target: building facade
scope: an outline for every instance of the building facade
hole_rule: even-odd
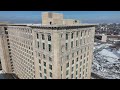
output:
[[[45,78],[52,79],[50,78],[57,79],[90,79],[91,75],[91,66],[93,57],[93,50],[94,36],[94,32],[95,28],[93,26],[89,26],[89,25],[87,26],[73,26],[49,27],[32,27],[34,32],[34,40],[35,46],[34,50],[36,58],[35,59],[38,70],[37,72],[38,78]]]
[[[11,50],[10,46],[8,33],[7,26],[5,25],[0,25],[0,61],[1,59],[2,68],[3,72],[10,73],[14,70],[12,70],[13,68],[13,64],[11,54]]]
[[[8,35],[9,39],[10,51],[5,51],[11,53],[9,54],[11,55],[6,57],[11,57],[11,59],[5,59],[8,60],[4,63],[9,63],[12,68],[10,72],[15,74],[21,79],[90,79],[91,75],[91,66],[93,58],[93,51],[94,39],[95,25],[82,25],[78,24],[72,25],[51,25],[47,24],[49,25],[31,26],[22,26],[16,25],[18,26],[12,25],[8,25],[7,27]],[[9,67],[7,64],[2,64],[3,68],[4,72],[9,72],[5,70],[4,71],[4,66],[8,66]],[[12,65],[11,65],[10,61],[11,60],[12,61]],[[5,61],[3,58],[1,61]]]

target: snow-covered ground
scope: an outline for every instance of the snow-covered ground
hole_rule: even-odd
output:
[[[112,44],[101,44],[99,45],[95,44],[94,51],[94,58],[92,66],[92,72],[102,77],[109,79],[120,79],[120,61],[117,59],[120,59],[120,50],[116,51],[117,50],[110,51],[112,50],[108,47]]]

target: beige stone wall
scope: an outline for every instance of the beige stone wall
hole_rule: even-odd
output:
[[[66,25],[75,25],[73,24],[77,25],[75,24],[80,24],[80,21],[79,20],[71,19],[63,19],[63,24]],[[78,22],[75,22],[76,21]]]
[[[35,67],[36,69],[35,65],[35,61],[34,61],[35,59],[33,51],[33,37],[31,28],[27,27],[19,26],[8,26],[9,38],[10,45],[12,57],[13,64],[14,70],[13,74],[14,72],[19,78],[24,79],[30,79],[35,78],[35,71],[36,73]]]
[[[9,53],[8,49],[8,45],[6,35],[3,27],[1,27],[0,31],[2,31],[0,34],[0,55],[1,61],[3,72],[8,73],[12,73],[12,71],[10,61]],[[2,32],[3,32],[3,33],[2,34]]]
[[[42,24],[46,25],[50,25],[50,23],[51,21],[53,25],[56,24],[62,24],[63,20],[62,22],[63,18],[63,15],[62,14],[54,13],[53,13],[46,12],[42,13]],[[51,17],[49,17],[49,14],[51,14]]]
[[[93,46],[94,42],[93,44],[94,40],[93,42],[94,36],[93,38],[94,34],[95,28],[83,28],[79,29],[71,30],[66,31],[68,30],[64,31],[66,30],[60,30],[59,33],[62,34],[62,38],[60,40],[61,42],[60,43],[61,47],[60,52],[60,56],[62,64],[62,72],[61,70],[62,75],[62,79],[66,79],[67,78],[71,79],[71,75],[73,74],[73,79],[77,78],[78,79],[84,79],[82,78],[90,79],[91,73],[91,65],[93,57]],[[85,40],[86,44],[82,43],[84,44],[79,45],[80,41],[81,38],[84,43],[84,39],[85,37]],[[75,42],[74,43],[74,46],[72,50],[70,46],[71,45],[71,41]],[[65,40],[65,35],[67,32],[69,37],[68,40]],[[65,47],[65,43],[68,43],[68,49],[66,52]],[[71,37],[71,33],[74,33],[74,37],[72,40]],[[76,32],[79,32],[79,34],[78,38],[76,38]],[[76,40],[78,40],[78,45],[76,48]],[[82,56],[83,58],[84,56],[85,53],[87,56],[85,56],[86,57],[81,59],[80,57]],[[69,67],[67,68],[66,69],[66,64],[69,63]],[[66,77],[66,72],[68,69],[69,73]],[[78,68],[76,70],[76,64],[78,64]],[[81,37],[80,35],[82,31],[83,36]],[[72,53],[74,53],[74,57],[72,57]],[[67,55],[69,55],[69,59],[67,59]],[[86,30],[87,34],[85,36],[85,32]],[[77,56],[77,51],[79,51],[79,53]],[[72,62],[74,59],[74,64],[72,64]],[[74,70],[72,72],[72,68],[73,66]],[[78,61],[76,61],[76,58],[78,58]],[[82,65],[80,65],[80,62],[82,62]],[[85,66],[84,70],[83,67],[83,66]],[[86,51],[84,51],[85,49],[86,47]],[[76,72],[77,70],[77,74],[76,76]],[[85,75],[87,74],[87,78]],[[89,53],[88,56],[87,53],[88,53]],[[88,34],[89,31],[89,36]],[[85,59],[85,64],[84,62]],[[81,72],[80,70],[81,67]],[[84,76],[83,74],[84,71]],[[80,76],[81,73],[81,78]],[[88,48],[89,46],[89,50]],[[82,53],[81,51],[82,49]],[[88,57],[88,61],[87,59]],[[87,68],[87,72],[86,71]]]

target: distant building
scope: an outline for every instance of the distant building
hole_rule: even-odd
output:
[[[42,16],[42,25],[37,26],[31,25],[32,26],[18,25],[9,25],[5,26],[6,28],[0,27],[2,28],[0,31],[6,32],[7,30],[7,33],[5,33],[1,34],[1,40],[0,45],[1,43],[0,49],[1,55],[0,55],[4,72],[8,73],[9,72],[14,73],[21,79],[90,79],[91,75],[91,68],[93,57],[94,34],[95,32],[95,25],[80,25],[78,20],[74,25],[74,20],[66,21],[63,23],[64,19],[62,14],[50,13],[43,13]]]
[[[120,35],[107,35],[108,40],[113,41],[120,40]]]

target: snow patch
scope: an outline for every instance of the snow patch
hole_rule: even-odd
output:
[[[112,52],[108,50],[104,49],[98,53],[102,54],[101,55],[110,57],[118,59],[120,57],[118,57]]]
[[[117,59],[120,59],[120,50],[110,50],[112,49],[108,46],[111,46],[111,44],[97,44],[96,46],[95,44],[94,51],[94,57],[92,67],[92,72],[104,78],[111,79],[120,79],[120,61]]]

